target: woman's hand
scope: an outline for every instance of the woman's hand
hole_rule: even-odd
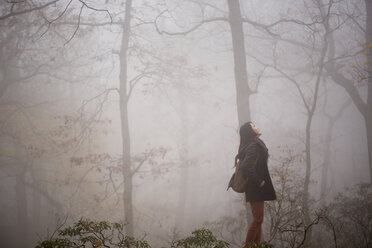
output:
[[[264,179],[259,186],[261,189],[264,185],[265,183]]]

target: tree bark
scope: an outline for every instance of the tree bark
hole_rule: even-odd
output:
[[[233,51],[234,61],[234,69],[236,90],[237,112],[238,116],[239,126],[240,126],[246,122],[251,120],[250,106],[249,102],[251,93],[248,83],[246,63],[245,47],[242,17],[241,16],[239,0],[228,0],[229,14],[229,21],[231,29]]]
[[[120,60],[120,91],[119,89],[120,105],[121,128],[122,136],[122,157],[123,161],[122,170],[124,182],[123,200],[124,208],[124,214],[126,227],[125,231],[126,235],[130,236],[134,236],[133,210],[132,193],[132,180],[131,161],[130,154],[131,156],[130,138],[128,116],[128,92],[127,87],[128,77],[127,73],[128,67],[128,49],[130,33],[131,32],[130,28],[131,14],[132,0],[127,0],[125,8],[125,17],[124,21],[122,25],[123,31],[122,35],[121,48],[119,56]]]
[[[248,82],[246,63],[245,40],[239,0],[227,0],[229,11],[229,22],[231,30],[234,64],[235,87],[236,91],[236,101],[238,121],[239,127],[248,121],[251,121],[250,100],[251,91],[249,87]],[[245,207],[247,222],[248,227],[252,219],[252,215],[251,210],[249,204],[246,204]],[[245,201],[244,196],[242,201]]]
[[[32,217],[31,222],[33,227],[33,231],[37,233],[42,233],[44,229],[44,223],[42,217],[42,198],[40,193],[33,189],[32,194]],[[37,177],[33,174],[35,174],[32,167],[31,170],[31,175],[32,173],[33,182],[37,188],[40,188],[40,184],[37,180]]]
[[[321,178],[320,197],[319,201],[321,206],[325,206],[325,199],[327,191],[328,184],[329,178],[328,173],[330,168],[331,148],[331,143],[333,130],[334,126],[342,115],[346,108],[350,105],[351,101],[351,99],[349,99],[343,104],[342,105],[334,116],[327,116],[328,118],[327,129],[325,136],[325,140],[326,144],[325,152],[322,169]]]
[[[21,170],[16,176],[16,187],[15,185],[17,204],[17,232],[20,238],[18,239],[17,240],[17,247],[24,248],[28,247],[27,240],[28,242],[28,221],[27,208],[28,210],[26,191],[26,187],[24,183],[25,169],[26,168],[22,168],[19,170]]]
[[[372,53],[370,52],[368,53],[367,54],[367,61],[369,62],[368,66],[367,75],[367,84],[368,90],[367,103],[367,111],[365,120],[367,135],[368,151],[369,161],[370,179],[372,184]],[[365,35],[367,44],[372,44],[372,1],[370,0],[366,0],[366,10],[367,14],[366,29],[366,33]]]
[[[302,201],[305,220],[305,225],[309,225],[311,221],[310,219],[309,198],[309,190],[312,164],[311,159],[311,126],[314,115],[316,108],[318,98],[319,88],[321,80],[323,74],[325,59],[327,54],[328,46],[328,36],[330,32],[328,21],[328,17],[324,23],[325,32],[322,41],[322,46],[320,55],[319,60],[319,68],[316,80],[315,85],[314,93],[311,106],[308,110],[308,116],[306,126],[305,148],[306,154],[306,169],[304,185],[304,190],[303,197]],[[312,239],[312,228],[310,228],[305,242],[305,246],[309,246]],[[322,17],[326,16],[322,7],[322,1],[319,2],[319,7]]]
[[[176,216],[176,226],[180,231],[183,226],[187,226],[185,216],[185,212],[187,201],[188,193],[189,171],[189,156],[188,152],[189,146],[188,138],[189,134],[188,129],[188,118],[187,103],[185,94],[179,87],[178,90],[180,108],[179,115],[180,116],[181,138],[181,143],[179,149],[178,148],[179,154],[179,158],[181,162],[180,175],[179,196],[177,209]]]

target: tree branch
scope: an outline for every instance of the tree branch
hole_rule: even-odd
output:
[[[23,14],[37,10],[43,9],[44,8],[61,0],[54,0],[52,1],[47,3],[43,5],[39,6],[24,10],[16,12],[13,12],[13,5],[11,9],[11,12],[5,15],[1,16],[0,15],[0,20],[3,20],[12,16],[20,15]]]
[[[266,64],[261,61],[257,58],[251,55],[246,54],[256,60],[257,62],[266,67],[272,68],[273,69],[280,73],[283,76],[293,83],[296,87],[300,95],[305,107],[309,114],[310,110],[310,107],[309,107],[305,97],[297,81],[295,80],[290,76],[283,71],[278,68],[277,66],[273,65]]]
[[[165,34],[168,35],[186,35],[196,30],[202,26],[203,25],[209,23],[222,21],[227,22],[229,22],[228,18],[222,17],[217,17],[204,20],[197,24],[193,27],[185,31],[181,32],[171,32],[165,31],[160,30],[157,24],[157,21],[160,16],[167,11],[162,11],[157,17],[154,22],[155,27],[157,32],[161,35]]]
[[[67,40],[64,45],[68,44],[73,38],[76,34],[79,28],[80,24],[81,14],[84,7],[84,4],[82,4],[80,10],[78,18],[78,22],[74,32],[70,38],[70,39]]]
[[[79,0],[83,5],[89,9],[100,12],[105,12],[109,15],[111,22],[113,21],[112,17],[109,11],[105,9],[98,9],[90,6],[85,3],[84,1],[80,0]]]

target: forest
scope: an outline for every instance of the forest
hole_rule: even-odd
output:
[[[372,248],[372,0],[100,0],[0,0],[0,231],[1,247],[160,247],[242,247],[252,218],[251,210],[243,195],[226,189],[234,169],[234,161],[239,145],[239,127],[251,120],[262,132],[261,138],[268,148],[268,166],[277,198],[264,204],[263,242],[252,247],[303,248]]]

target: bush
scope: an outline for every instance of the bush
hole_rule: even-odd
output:
[[[273,248],[273,245],[270,244],[266,242],[263,242],[259,244],[254,243],[250,243],[245,247],[248,248]]]
[[[131,247],[142,248],[150,248],[149,244],[144,240],[137,240],[132,237],[125,236],[123,233],[123,225],[118,223],[111,223],[104,221],[96,222],[89,220],[80,219],[79,221],[72,226],[61,230],[57,230],[59,237],[53,238],[54,234],[49,238],[39,243],[35,248],[61,248],[84,247],[88,245],[92,247],[120,247],[127,248]]]
[[[217,240],[210,230],[202,228],[203,229],[194,230],[196,231],[192,232],[193,236],[188,237],[184,239],[177,241],[170,247],[174,248],[195,248],[199,247],[208,248],[226,248],[230,245],[226,242],[221,240]]]
[[[335,232],[337,233],[337,242],[340,248],[341,247],[367,248],[372,247],[372,184],[360,184],[353,188],[349,188],[343,193],[338,195],[328,206],[330,218],[334,225]]]
[[[86,220],[81,219],[71,227],[68,227],[61,230],[57,229],[58,237],[53,238],[54,234],[49,238],[40,242],[35,248],[62,248],[85,247],[94,247],[92,248],[100,247],[143,248],[150,248],[151,246],[144,240],[137,240],[131,237],[125,236],[123,231],[124,225],[117,223],[112,223],[105,221],[101,221],[97,222],[86,219]],[[227,242],[217,239],[210,230],[204,228],[198,229],[192,232],[192,236],[176,241],[171,244],[171,248],[226,248],[230,246]],[[267,247],[265,246],[256,246],[259,247]]]

